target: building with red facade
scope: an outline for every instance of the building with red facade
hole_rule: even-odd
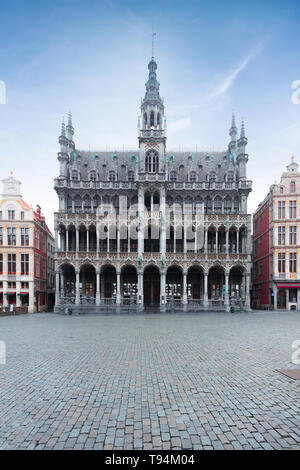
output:
[[[20,191],[21,183],[11,176],[3,180],[3,191],[0,201],[0,311],[12,308],[21,311],[35,312],[46,311],[54,307],[54,240],[39,207],[35,210],[23,200]]]
[[[300,309],[300,235],[299,230],[300,224],[300,175],[297,164],[292,156],[292,161],[287,167],[287,171],[282,174],[280,182],[271,185],[270,190],[264,201],[260,203],[253,217],[253,264],[252,287],[252,307],[257,308],[270,308],[286,310],[295,309]]]

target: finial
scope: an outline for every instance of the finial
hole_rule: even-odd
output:
[[[72,126],[72,117],[71,110],[69,110],[68,117],[68,126]]]
[[[61,135],[63,136],[67,135],[65,133],[65,129],[64,116],[62,119],[61,131]]]
[[[10,175],[13,175],[13,171],[10,171]]]
[[[152,60],[154,57],[154,38],[156,35],[156,33],[154,32],[152,32]]]
[[[294,158],[296,157],[292,156],[291,159],[292,162],[294,162]]]
[[[241,129],[240,137],[245,137],[245,128],[244,121],[242,118]]]
[[[236,127],[235,116],[234,110],[232,113],[232,122],[231,127],[234,128]]]

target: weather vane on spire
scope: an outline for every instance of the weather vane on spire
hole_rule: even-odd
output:
[[[152,58],[154,58],[154,39],[156,35],[156,32],[152,32]]]

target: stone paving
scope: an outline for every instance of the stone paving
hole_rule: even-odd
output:
[[[297,368],[291,361],[292,342],[300,338],[300,312],[209,313],[197,314],[141,314],[65,316],[54,314],[30,314],[21,316],[0,318],[0,340],[6,341],[7,363],[0,366],[0,449],[237,449],[300,449],[299,396],[300,381],[291,380],[275,370]]]

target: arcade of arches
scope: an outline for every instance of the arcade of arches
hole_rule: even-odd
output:
[[[193,264],[185,271],[178,265],[172,265],[166,269],[160,269],[155,265],[150,264],[142,270],[138,270],[132,265],[124,265],[119,271],[111,264],[104,264],[99,271],[92,264],[86,263],[77,271],[72,264],[63,264],[57,276],[57,282],[60,298],[65,299],[66,303],[103,305],[110,304],[123,305],[130,304],[146,308],[156,307],[163,308],[172,305],[185,307],[194,306],[208,308],[215,305],[228,306],[234,301],[247,301],[247,293],[249,289],[249,276],[243,266],[235,265],[227,273],[221,265],[213,265],[207,272],[198,264]]]

